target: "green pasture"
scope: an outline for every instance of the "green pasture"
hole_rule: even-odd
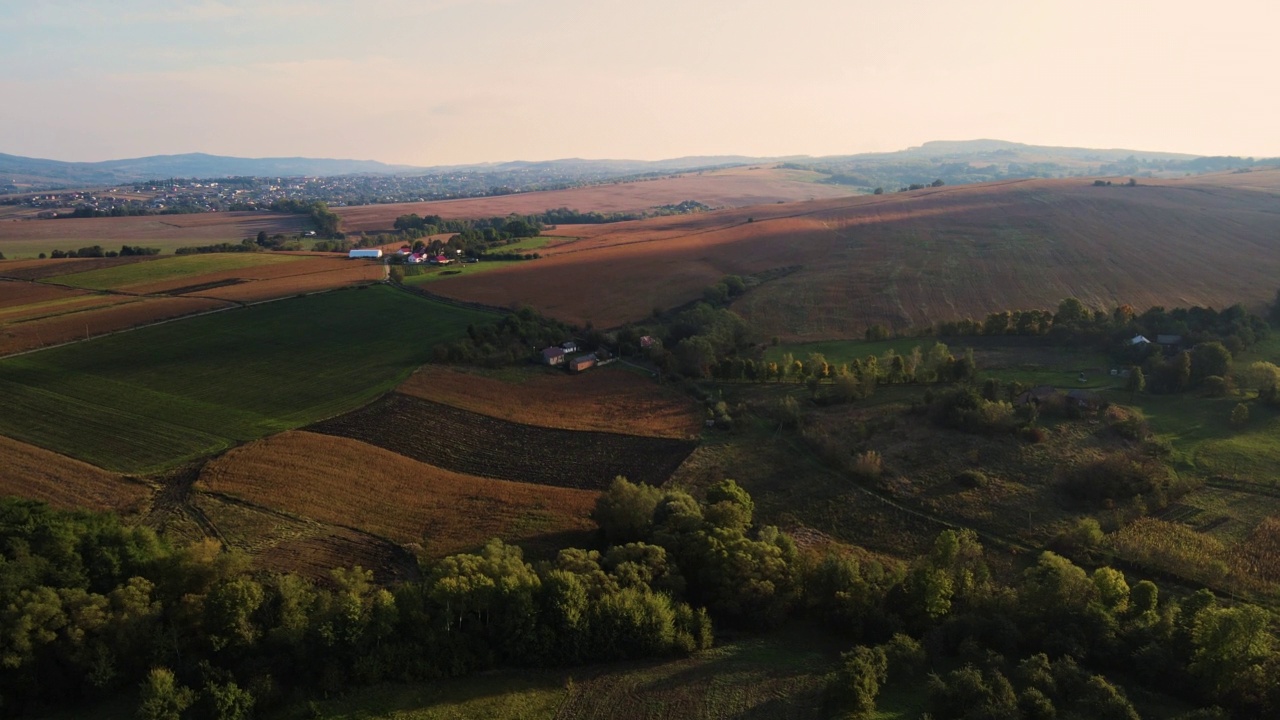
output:
[[[910,354],[915,347],[919,346],[922,352],[926,352],[938,340],[931,337],[909,337],[875,341],[853,340],[839,340],[798,343],[783,343],[768,348],[765,352],[764,360],[779,363],[788,352],[794,359],[803,361],[814,353],[823,355],[828,363],[838,365],[850,363],[873,355],[878,357],[891,349],[898,354],[903,355]],[[953,352],[957,352],[958,345],[950,346]]]
[[[102,290],[117,289],[135,285],[147,284],[219,272],[263,265],[297,261],[307,257],[272,253],[216,253],[178,256],[128,264],[60,276],[50,279],[56,283],[89,289]]]
[[[126,332],[0,361],[0,433],[112,470],[130,473],[152,473],[247,441],[344,412],[365,403],[394,386],[428,358],[433,344],[462,337],[468,324],[492,319],[493,315],[438,303],[384,286],[331,292],[259,305]]]
[[[492,249],[495,252],[530,252],[538,250],[549,244],[554,238],[546,236],[538,236],[536,237],[519,238],[514,243],[498,246]]]

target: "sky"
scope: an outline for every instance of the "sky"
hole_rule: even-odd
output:
[[[765,0],[244,0],[0,0],[0,153],[87,162],[190,151],[247,157],[328,157],[424,165],[566,158],[660,159],[693,155],[812,156],[898,150],[933,140],[991,138],[1036,144],[1265,157],[1280,156],[1280,87],[1275,50],[1280,5],[1270,0],[1070,0]]]

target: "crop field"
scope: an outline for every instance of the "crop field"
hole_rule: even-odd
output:
[[[342,413],[371,399],[402,381],[414,367],[428,359],[432,344],[462,336],[468,323],[490,320],[488,314],[433,302],[386,286],[333,292],[249,307],[146,328],[0,361],[0,433],[113,470],[132,473],[150,472],[223,450],[233,445]],[[211,303],[206,300],[170,298],[156,302]]]
[[[238,271],[259,266],[296,262],[306,257],[276,253],[224,253],[163,257],[147,263],[133,263],[76,273],[57,276],[56,283],[95,290],[122,290],[140,292],[159,292],[168,287],[176,287],[194,278],[222,271]]]
[[[680,438],[696,437],[702,428],[703,412],[684,395],[658,385],[655,381],[618,367],[605,367],[575,376],[545,368],[512,370],[500,374],[474,369],[463,369],[427,364],[396,389],[401,393],[508,421],[551,428],[608,432],[657,437]]]
[[[452,278],[461,279],[503,268],[530,262],[526,260],[487,260],[476,263],[460,264],[452,264],[444,267],[429,265],[409,265],[402,268],[404,276],[402,283],[408,285],[418,285]]]
[[[1257,308],[1273,298],[1280,269],[1280,216],[1273,212],[1276,194],[1218,184],[1218,175],[1124,187],[1097,188],[1082,180],[1026,180],[747,208],[574,229],[580,239],[546,251],[542,260],[466,280],[444,279],[433,287],[434,292],[501,307],[517,299],[555,318],[607,327],[647,316],[654,307],[672,307],[700,297],[702,290],[727,274],[749,274],[799,264],[803,269],[756,288],[733,305],[765,335],[792,341],[858,337],[870,323],[900,329],[1009,309],[1054,307],[1064,297],[1073,296],[1090,306],[1226,306],[1238,301]]]
[[[29,282],[17,281],[0,281],[0,310],[25,306],[56,302],[85,295],[86,291],[58,287]],[[0,264],[0,273],[4,267]]]
[[[393,392],[375,402],[347,414],[317,423],[306,429],[316,432],[359,440],[441,468],[469,475],[554,486],[596,490],[605,488],[616,476],[660,486],[696,447],[695,441],[548,428],[515,423]]]
[[[436,215],[446,218],[474,218],[536,213],[562,207],[588,212],[638,212],[662,205],[695,200],[712,207],[736,207],[847,196],[856,193],[852,188],[814,182],[824,176],[816,173],[765,166],[752,168],[743,167],[679,175],[633,182],[603,184],[571,189],[442,201],[333,208],[342,218],[343,230],[362,232],[389,230],[396,217],[407,214]]]
[[[69,258],[34,260],[16,260],[0,261],[0,277],[24,280],[41,280],[59,276],[158,260],[159,256],[128,256],[112,258]]]
[[[34,258],[41,252],[49,253],[54,249],[68,250],[97,244],[105,248],[118,250],[122,244],[156,247],[169,254],[178,247],[226,242],[237,242],[265,230],[268,234],[295,233],[311,227],[309,219],[302,215],[266,212],[218,212],[171,215],[94,218],[64,218],[49,220],[25,219],[0,220],[0,250],[7,258]]]
[[[53,308],[23,318],[0,322],[0,356],[100,336],[160,321],[230,307],[230,303],[202,298],[164,297],[145,298],[121,296],[122,300],[100,298],[79,307]]]
[[[151,488],[144,484],[46,450],[0,436],[0,496],[15,496],[42,501],[56,508],[71,510],[82,509],[101,511],[111,511],[124,515],[134,515],[145,506],[152,493]]]
[[[327,523],[353,527],[400,544],[420,544],[428,555],[437,557],[478,548],[494,536],[513,543],[562,547],[568,541],[584,542],[595,526],[589,517],[598,493],[476,477],[433,467],[387,450],[345,438],[295,431],[277,435],[235,449],[206,464],[195,487],[205,491],[232,496],[254,504]],[[422,442],[405,436],[405,443]]]

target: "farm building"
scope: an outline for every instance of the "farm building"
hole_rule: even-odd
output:
[[[1164,346],[1176,346],[1181,344],[1183,339],[1181,335],[1162,334],[1157,336],[1157,344]]]
[[[587,354],[575,358],[570,361],[569,368],[575,372],[580,372],[595,366],[597,363],[597,357],[593,354]]]
[[[348,257],[353,259],[356,258],[381,258],[383,254],[381,249],[351,249],[349,253]]]
[[[575,341],[570,340],[562,343],[561,348],[563,348],[565,352],[576,352],[580,349]]]
[[[1130,345],[1136,346],[1137,345],[1150,344],[1150,340],[1148,340],[1144,335],[1138,334],[1133,337],[1130,341]]]
[[[567,356],[565,352],[562,348],[554,347],[548,347],[542,351],[542,359],[545,364],[550,365],[559,365],[564,363]]]

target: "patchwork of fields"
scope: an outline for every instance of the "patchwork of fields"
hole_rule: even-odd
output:
[[[587,431],[566,430],[515,423],[394,392],[353,412],[309,426],[309,431],[356,439],[444,469],[478,476],[561,487],[601,490],[618,475],[653,485],[661,485],[696,447],[694,441]]]
[[[232,445],[336,415],[365,403],[396,384],[428,358],[433,344],[462,336],[468,323],[488,321],[492,315],[436,303],[383,285],[303,297],[155,326],[0,361],[1,433],[117,472],[148,473],[220,451]]]

